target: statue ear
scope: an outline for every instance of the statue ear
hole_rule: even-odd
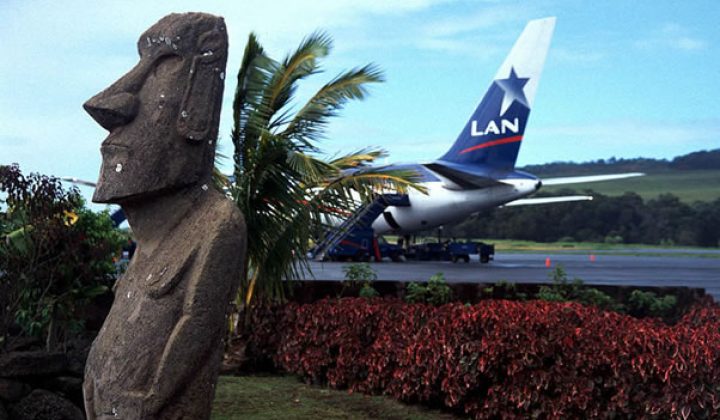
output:
[[[189,78],[189,83],[183,97],[180,114],[177,121],[177,127],[179,134],[190,140],[198,142],[208,140],[217,125],[221,101],[218,97],[223,90],[224,76],[223,70],[225,66],[227,44],[223,33],[213,30],[203,35],[199,40],[201,55],[197,55],[193,58]]]

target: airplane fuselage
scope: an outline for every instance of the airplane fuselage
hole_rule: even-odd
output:
[[[490,209],[535,193],[541,186],[539,179],[531,175],[520,172],[513,172],[510,177],[497,180],[497,184],[481,188],[469,189],[460,187],[448,179],[434,172],[430,171],[434,179],[420,183],[427,189],[427,195],[413,189],[408,192],[410,206],[404,207],[389,206],[371,225],[377,234],[389,233],[408,234],[418,231],[432,229],[441,225],[462,221],[483,210]]]

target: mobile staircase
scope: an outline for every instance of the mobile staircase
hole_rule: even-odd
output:
[[[410,205],[408,196],[404,194],[380,194],[371,202],[362,206],[340,225],[336,228],[328,232],[323,240],[317,244],[314,249],[310,251],[310,257],[316,261],[321,261],[325,259],[329,251],[338,244],[352,234],[353,230],[370,228],[374,220],[389,206],[406,207]]]

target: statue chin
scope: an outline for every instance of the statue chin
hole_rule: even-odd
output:
[[[105,170],[104,164],[92,199],[94,203],[115,204],[122,205],[136,200],[157,197],[185,188],[198,183],[199,174],[190,170],[185,177],[172,177],[167,174],[146,173],[133,177],[130,170],[127,174],[117,173],[114,166]]]
[[[137,147],[133,149],[128,147],[102,146],[103,161],[92,201],[98,203],[124,204],[131,201],[161,196],[198,183],[202,174],[203,151],[196,149],[195,145],[189,145],[185,139],[175,136],[169,139],[153,140],[150,147]]]
[[[130,200],[134,197],[138,195],[137,192],[128,191],[122,183],[109,184],[100,182],[97,186],[91,200],[96,203],[113,204],[121,204]]]

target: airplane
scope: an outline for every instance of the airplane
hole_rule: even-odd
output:
[[[578,196],[527,198],[545,185],[555,185],[612,180],[645,175],[641,173],[631,173],[591,176],[555,178],[542,180],[535,176],[515,169],[515,165],[555,26],[555,17],[531,20],[526,26],[497,72],[487,91],[454,143],[444,155],[430,163],[388,165],[387,170],[415,171],[419,178],[418,183],[427,189],[426,193],[410,189],[406,198],[396,203],[389,202],[371,225],[376,234],[391,233],[405,235],[464,220],[484,210],[500,206],[531,205],[571,201],[590,200],[592,196]]]
[[[444,155],[432,162],[388,165],[380,168],[386,170],[400,170],[417,174],[417,183],[426,188],[425,193],[412,189],[402,196],[387,194],[379,205],[368,204],[360,208],[355,214],[344,220],[333,218],[339,233],[326,238],[324,248],[328,249],[341,240],[341,236],[353,227],[353,223],[360,221],[364,228],[371,226],[377,236],[388,233],[407,235],[464,220],[482,211],[500,206],[534,205],[573,201],[592,200],[592,196],[578,195],[559,197],[528,197],[538,191],[544,185],[559,185],[612,180],[645,175],[639,172],[604,175],[555,178],[542,180],[531,174],[514,169],[555,26],[555,16],[529,21],[492,81],[484,96],[455,141]],[[62,180],[94,187],[94,183],[73,178],[62,178]],[[125,219],[121,212],[115,212],[112,219],[119,224]]]

